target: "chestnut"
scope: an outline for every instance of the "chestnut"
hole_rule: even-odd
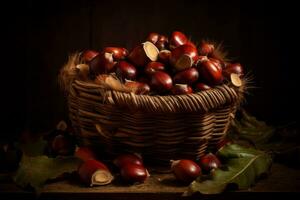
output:
[[[178,47],[187,43],[188,41],[188,40],[185,34],[181,32],[177,31],[175,31],[171,34],[169,42],[169,48],[172,50]]]
[[[197,49],[196,45],[191,41],[189,39],[186,43],[186,45],[188,45],[192,46],[192,47]]]
[[[141,156],[137,154],[123,154],[118,156],[114,159],[113,163],[119,168],[123,168],[125,165],[132,164],[139,165],[143,166],[143,162]]]
[[[178,71],[179,71],[192,67],[193,64],[196,60],[198,55],[197,50],[197,49],[189,45],[182,45],[172,50],[170,60],[171,65]]]
[[[212,88],[208,85],[204,83],[197,83],[195,87],[196,89],[196,91],[202,91],[211,89]]]
[[[60,135],[62,134],[55,136],[52,142],[51,143],[51,150],[52,150],[54,154],[59,155],[63,155],[65,156],[73,154],[75,150],[75,143],[74,139],[67,135]]]
[[[163,50],[167,48],[168,46],[168,39],[167,37],[163,35],[159,35],[158,40],[155,44],[156,46],[159,50]]]
[[[208,60],[201,63],[197,66],[198,68],[199,73],[199,77],[201,78],[211,85],[217,85],[223,82],[222,70],[213,62]]]
[[[132,81],[126,81],[126,83],[124,85],[132,91],[133,93],[138,94],[144,95],[149,93],[150,91],[150,87],[147,83]]]
[[[151,43],[156,44],[156,42],[157,42],[160,35],[160,34],[153,32],[149,33],[149,34],[146,39],[146,41],[153,42]]]
[[[92,60],[97,56],[98,56],[99,52],[92,50],[87,50],[83,52],[81,56],[83,61],[87,63],[88,63]]]
[[[183,159],[185,160],[181,160],[171,161],[171,169],[176,178],[177,179],[185,183],[189,183],[191,182],[201,175],[201,169],[194,161]]]
[[[86,161],[92,159],[96,159],[96,155],[95,154],[92,150],[91,148],[87,147],[78,147],[75,151],[75,156],[80,159],[84,161]]]
[[[107,166],[101,162],[93,159],[92,159],[85,161],[78,169],[78,171],[77,171],[80,178],[84,183],[90,186],[99,185],[106,185],[110,183],[113,179],[113,177],[109,170]]]
[[[87,50],[83,52],[82,56],[82,60],[87,64],[88,64],[90,69],[96,74],[100,74],[106,71],[102,65],[102,59],[99,52],[92,50]],[[113,63],[112,57],[111,60]],[[79,71],[81,70],[79,69],[78,69]]]
[[[118,60],[125,59],[128,55],[128,50],[126,48],[120,47],[105,47],[103,50],[103,52],[110,53],[113,55],[114,60]]]
[[[171,55],[171,51],[167,50],[162,50],[159,52],[158,59],[158,60],[164,63],[165,64],[169,64],[169,62]]]
[[[137,72],[136,68],[131,64],[125,61],[121,61],[116,64],[116,73],[118,77],[124,80],[124,79],[133,80],[136,78]]]
[[[156,71],[164,71],[165,69],[165,65],[163,63],[157,62],[149,62],[145,68],[144,70],[145,74],[149,76],[153,75]]]
[[[113,58],[113,54],[111,53],[104,52],[99,54],[89,63],[90,65],[91,70],[97,75],[99,74],[111,72],[113,69],[116,63]]]
[[[157,71],[151,77],[150,83],[151,89],[153,88],[155,90],[159,92],[165,92],[171,89],[173,85],[173,83],[172,79],[169,74],[165,73],[167,72]]]
[[[211,170],[219,168],[221,166],[221,162],[220,161],[214,154],[210,153],[207,154],[201,157],[199,161],[199,165],[200,165],[202,170],[206,172],[210,172]]]
[[[210,61],[214,62],[216,66],[222,70],[224,67],[224,62],[218,59],[214,58],[209,58]]]
[[[176,95],[189,94],[193,93],[193,91],[191,87],[185,84],[175,84],[172,89],[171,91],[173,95]]]
[[[124,180],[131,183],[137,183],[135,182],[142,183],[150,176],[146,168],[142,165],[135,164],[131,163],[129,163],[123,166],[122,167],[120,172],[121,176],[123,179]]]
[[[146,42],[139,45],[134,48],[130,53],[128,57],[128,58],[131,62],[137,66],[145,66],[148,62],[152,61],[156,61],[158,58],[159,51],[157,47],[152,43],[148,41],[146,41]]]
[[[212,54],[215,49],[214,45],[210,43],[203,41],[202,41],[199,47],[199,55],[202,55],[207,56],[211,54]]]
[[[197,67],[196,66],[203,62],[208,60],[208,57],[207,56],[203,56],[199,55],[200,56],[197,56],[193,65],[193,66]]]
[[[244,74],[244,72],[243,68],[240,63],[232,63],[232,64],[230,63],[229,65],[228,63],[223,71],[223,75],[228,78],[229,78],[231,73],[233,73],[238,74],[241,78]]]
[[[199,77],[199,75],[198,71],[194,68],[190,68],[185,70],[184,70],[177,73],[175,75],[173,79],[174,81],[174,83],[186,84],[190,84],[189,85],[197,81]]]

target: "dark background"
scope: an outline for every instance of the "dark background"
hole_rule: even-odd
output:
[[[250,90],[245,107],[258,118],[276,126],[299,121],[297,114],[299,99],[297,95],[297,66],[292,61],[298,57],[292,57],[293,31],[297,25],[290,23],[295,13],[289,11],[294,7],[287,3],[259,1],[190,1],[161,0],[141,1],[102,1],[90,0],[66,1],[48,0],[44,1],[32,0],[20,1],[1,6],[1,13],[2,57],[3,62],[1,77],[1,122],[2,126],[1,138],[12,138],[23,130],[28,129],[34,132],[44,131],[53,128],[59,120],[68,118],[65,99],[57,84],[57,77],[59,69],[67,60],[68,55],[73,52],[90,48],[98,50],[103,47],[110,45],[123,46],[130,49],[135,44],[142,42],[150,31],[168,34],[175,30],[183,31],[195,41],[205,38],[223,42],[231,57],[241,62],[248,72],[252,73],[255,78],[253,85],[258,88]]]

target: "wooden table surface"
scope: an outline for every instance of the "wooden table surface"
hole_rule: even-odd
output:
[[[47,184],[42,190],[39,198],[42,199],[119,199],[144,199],[142,200],[151,199],[177,199],[181,197],[182,193],[186,190],[187,186],[179,184],[174,178],[172,174],[152,174],[150,178],[143,184],[133,185],[128,185],[122,184],[116,181],[109,185],[89,188],[79,184],[76,182],[64,181]],[[273,164],[270,176],[258,182],[252,187],[247,190],[242,190],[235,192],[228,192],[218,195],[208,195],[202,196],[202,200],[205,197],[211,199],[222,199],[225,197],[229,197],[232,199],[253,199],[256,195],[267,194],[278,194],[278,192],[290,193],[291,192],[300,192],[300,170],[292,169],[280,164]],[[25,191],[19,188],[11,182],[0,183],[0,200],[4,197],[18,199],[30,199],[34,197],[34,193]]]

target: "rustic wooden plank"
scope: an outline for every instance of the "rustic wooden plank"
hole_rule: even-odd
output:
[[[41,192],[41,199],[116,199],[120,198],[125,199],[155,199],[159,198],[164,199],[178,199],[182,194],[186,190],[187,186],[180,184],[174,178],[172,174],[152,174],[146,182],[142,184],[128,185],[120,182],[118,179],[111,184],[106,186],[91,187],[87,187],[77,182],[64,181],[47,184]],[[268,194],[281,192],[285,193],[294,192],[300,192],[300,169],[292,169],[280,164],[274,164],[271,170],[270,176],[258,182],[252,187],[247,190],[242,190],[234,192],[228,192],[218,195],[204,195],[203,198],[214,199],[230,198],[237,199],[243,198],[250,199],[259,196],[263,193]],[[20,194],[24,193],[24,198],[34,194],[22,190],[11,183],[0,183],[0,195],[5,195],[17,198],[23,196]]]

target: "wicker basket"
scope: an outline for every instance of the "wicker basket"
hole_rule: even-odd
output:
[[[228,84],[222,85],[206,91],[185,95],[156,96],[138,95],[116,91],[108,90],[97,84],[73,79],[70,85],[68,97],[69,113],[70,118],[75,130],[77,138],[81,145],[87,145],[103,149],[110,154],[118,154],[124,152],[134,152],[141,153],[144,159],[156,163],[169,163],[169,159],[178,159],[183,158],[196,159],[210,149],[215,147],[216,144],[225,137],[227,130],[239,104],[243,96],[243,86],[238,88]]]

